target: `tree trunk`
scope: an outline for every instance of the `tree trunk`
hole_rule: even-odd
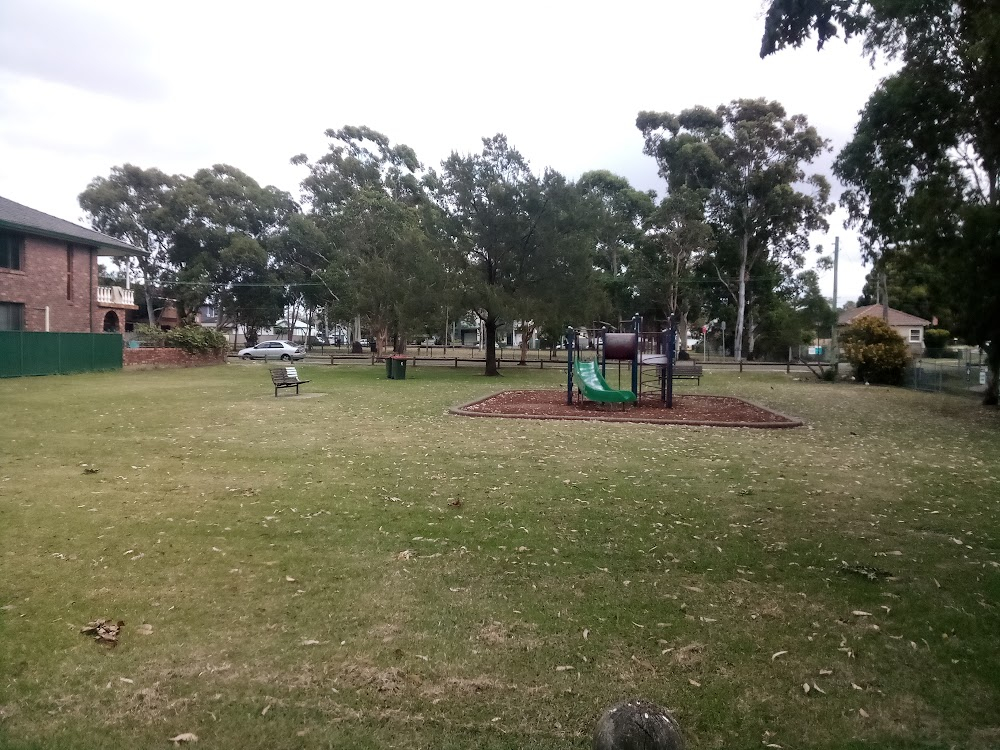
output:
[[[144,263],[140,262],[140,267],[142,271],[144,282],[144,293],[147,310],[147,315],[150,327],[155,327],[155,321],[151,290],[151,275],[148,263]]]
[[[520,361],[518,362],[518,366],[527,366],[527,353],[529,349],[530,339],[534,332],[534,326],[523,327],[521,331],[520,354]]]
[[[742,343],[744,332],[744,328],[746,301],[746,275],[749,238],[745,233],[740,242],[740,259],[737,306],[738,306],[736,324],[734,347],[734,359],[738,361],[742,358]]]
[[[747,303],[750,307],[747,318],[747,358],[752,361],[755,357],[756,327],[756,318],[753,307],[752,300]]]
[[[678,311],[677,324],[677,339],[680,343],[680,347],[683,351],[687,349],[688,331],[688,308],[686,305]]]
[[[484,324],[486,335],[486,365],[485,376],[495,376],[499,375],[499,370],[497,366],[496,349],[497,337],[497,320],[490,315],[486,319]]]
[[[987,362],[988,366],[986,388],[983,401],[983,405],[996,406],[1000,405],[1000,344],[994,339],[991,343],[987,355]]]

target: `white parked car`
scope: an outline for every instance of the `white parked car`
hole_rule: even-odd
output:
[[[305,357],[305,351],[303,347],[285,341],[266,341],[252,347],[241,349],[238,355],[245,360],[257,359],[272,360],[282,360],[287,361],[300,360]]]

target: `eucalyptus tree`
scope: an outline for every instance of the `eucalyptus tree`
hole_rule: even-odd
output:
[[[640,307],[664,320],[673,315],[677,317],[678,337],[684,346],[687,339],[689,314],[697,307],[700,297],[699,286],[696,282],[697,268],[714,248],[715,243],[712,228],[705,220],[704,211],[705,192],[685,187],[679,187],[666,197],[646,219],[644,239],[629,271],[629,280],[637,292]]]
[[[156,168],[145,169],[127,163],[111,168],[109,177],[95,177],[78,197],[79,204],[88,216],[94,229],[128,242],[146,253],[123,262],[135,262],[141,272],[149,325],[155,326],[153,294],[160,286],[170,281],[177,270],[170,265],[169,252],[173,232],[182,218],[169,198],[182,178],[169,175]]]
[[[198,171],[192,177],[181,179],[170,197],[174,210],[183,217],[172,232],[169,258],[178,269],[176,296],[181,317],[189,320],[205,299],[214,299],[220,310],[220,322],[227,319],[245,326],[252,339],[263,315],[273,323],[284,309],[285,280],[280,277],[272,260],[272,248],[299,207],[288,193],[272,186],[262,186],[246,173],[230,165],[218,164]]]
[[[596,301],[596,291],[592,284],[594,231],[587,232],[583,222],[587,219],[578,187],[567,182],[563,176],[549,169],[540,177],[533,173],[524,157],[500,134],[483,140],[482,153],[462,155],[454,153],[443,163],[438,188],[438,200],[450,218],[451,233],[465,263],[464,289],[468,303],[483,322],[486,336],[486,375],[499,375],[496,357],[497,331],[502,323],[549,321],[587,315],[580,311]]]
[[[595,250],[595,264],[600,272],[600,278],[611,307],[612,318],[617,322],[622,319],[627,309],[630,314],[634,296],[633,285],[629,279],[629,272],[644,236],[644,227],[654,210],[654,193],[637,190],[623,177],[606,170],[595,170],[584,173],[577,184],[586,199],[591,213],[590,222],[594,232]]]
[[[644,152],[656,159],[670,195],[684,188],[703,192],[705,219],[720,233],[731,236],[736,243],[737,261],[735,270],[736,324],[735,357],[741,358],[747,306],[747,283],[756,264],[773,258],[801,256],[807,248],[809,232],[827,228],[826,217],[830,212],[828,182],[822,175],[807,175],[804,169],[829,147],[803,115],[788,116],[779,102],[742,99],[714,109],[698,106],[674,115],[669,113],[641,112],[635,122],[645,139]]]
[[[969,340],[987,347],[990,371],[984,402],[997,405],[1000,368],[1000,99],[995,92],[1000,73],[1000,5],[980,0],[807,0],[772,0],[766,18],[761,53],[762,57],[815,36],[820,46],[838,35],[860,37],[868,56],[882,54],[898,62],[898,68],[881,82],[864,107],[853,138],[838,157],[834,171],[849,188],[841,199],[864,239],[867,257],[877,262],[887,246],[919,263],[936,265],[947,283],[959,327]]]
[[[309,277],[324,286],[337,312],[365,317],[384,351],[391,336],[398,351],[404,351],[408,336],[426,327],[450,299],[449,250],[439,210],[429,197],[428,186],[435,176],[425,169],[410,146],[392,143],[387,136],[364,126],[349,126],[325,132],[331,142],[326,153],[311,163],[304,154],[293,158],[293,163],[308,167],[308,174],[302,182],[302,193],[309,207],[308,222],[292,225],[297,235],[286,247],[288,260],[304,270]]]

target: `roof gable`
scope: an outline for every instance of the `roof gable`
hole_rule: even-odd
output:
[[[838,317],[838,325],[848,325],[856,319],[862,317],[868,317],[883,318],[883,305],[870,305],[842,311]],[[931,321],[897,310],[889,308],[888,323],[891,326],[926,326],[931,325]]]
[[[118,239],[28,207],[0,196],[0,227],[38,236],[70,241],[97,247],[100,254],[120,256],[125,255],[145,255],[147,252]]]

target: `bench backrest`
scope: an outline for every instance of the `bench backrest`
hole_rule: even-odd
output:
[[[296,367],[283,367],[281,368],[275,368],[271,369],[271,375],[273,383],[278,383],[298,380],[297,371]]]

